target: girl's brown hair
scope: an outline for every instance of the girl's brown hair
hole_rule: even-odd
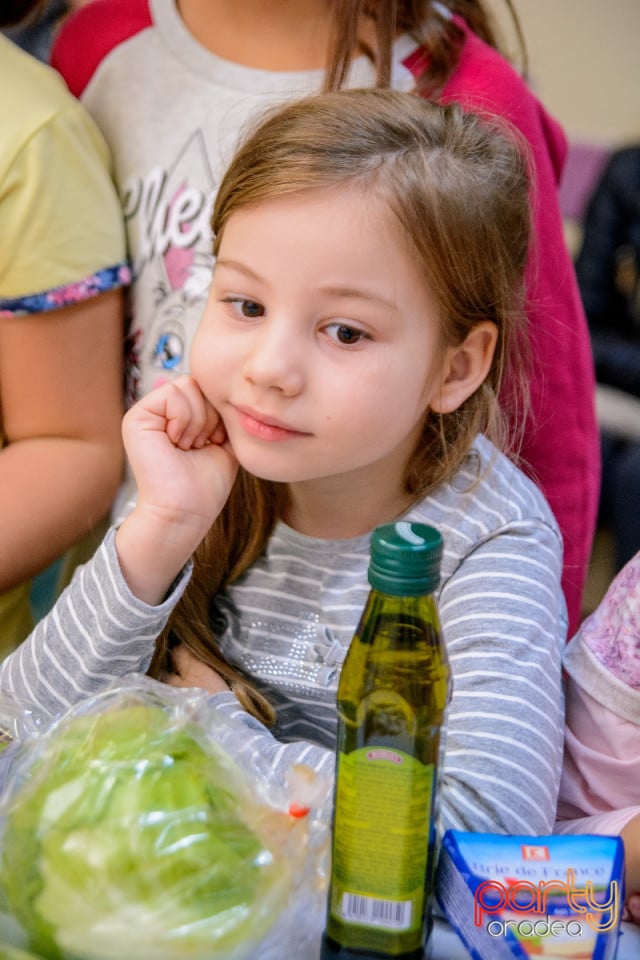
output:
[[[386,88],[390,86],[393,40],[400,33],[412,34],[425,50],[428,68],[417,81],[417,88],[423,96],[436,96],[443,87],[457,64],[464,34],[453,20],[453,15],[460,15],[474,33],[494,48],[502,49],[488,6],[480,0],[358,0],[332,0],[333,36],[325,79],[325,91],[332,91],[340,89],[346,77],[352,56],[358,45],[358,37],[365,19],[370,22],[374,39],[373,48],[364,50],[376,66],[377,87]],[[523,65],[526,71],[526,49],[520,24],[511,0],[504,0],[512,21]]]
[[[523,279],[530,229],[527,165],[523,150],[493,122],[465,113],[458,105],[438,106],[411,94],[377,90],[357,90],[309,97],[268,114],[237,152],[219,188],[213,211],[214,254],[218,252],[226,224],[236,211],[281,197],[334,188],[358,190],[364,203],[383,203],[393,220],[388,242],[401,242],[424,277],[437,304],[442,346],[461,344],[477,323],[488,319],[495,323],[499,338],[486,382],[452,414],[426,414],[422,438],[405,472],[406,491],[417,499],[454,475],[464,460],[477,433],[482,431],[503,448],[510,443],[498,399],[505,369],[523,326]],[[267,702],[225,662],[216,649],[214,633],[225,627],[215,597],[249,568],[264,549],[286,497],[286,487],[252,477],[241,469],[226,507],[196,553],[194,575],[158,645],[151,671],[156,677],[171,669],[170,647],[181,641],[194,655],[226,677],[242,703],[263,719],[273,719]],[[524,397],[525,371],[520,380],[510,372],[510,380]]]

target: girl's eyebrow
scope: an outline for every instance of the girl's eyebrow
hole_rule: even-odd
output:
[[[250,268],[241,262],[231,259],[226,259],[218,257],[216,260],[215,267],[219,267],[221,266],[243,274],[253,281],[262,282],[262,278]]]
[[[355,288],[336,286],[322,286],[322,292],[335,297],[366,300],[383,306],[389,309],[396,309],[396,304],[376,292]],[[264,282],[262,277],[242,262],[231,259],[217,258],[215,267],[222,267],[239,272],[255,282]]]
[[[380,304],[390,309],[396,309],[397,305],[376,292],[356,288],[327,286],[322,288],[324,292],[336,297],[358,299],[365,300]]]

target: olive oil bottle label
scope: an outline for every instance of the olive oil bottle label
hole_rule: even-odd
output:
[[[336,921],[399,932],[415,932],[419,944],[422,932],[427,864],[429,856],[434,768],[401,751],[385,747],[367,746],[338,756],[330,913]]]

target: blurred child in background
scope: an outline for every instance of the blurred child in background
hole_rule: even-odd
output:
[[[267,107],[326,89],[381,86],[414,91],[437,101],[461,103],[467,109],[498,116],[514,124],[531,146],[535,240],[527,272],[527,310],[531,334],[530,407],[520,456],[524,469],[541,485],[559,522],[564,537],[564,587],[573,632],[580,621],[582,592],[596,519],[599,484],[599,440],[594,408],[594,378],[589,336],[572,265],[565,246],[557,190],[567,148],[563,133],[501,53],[487,5],[481,0],[339,0],[95,0],[65,23],[54,49],[53,62],[98,122],[114,155],[116,179],[124,212],[134,273],[127,381],[130,402],[189,369],[190,347],[206,302],[211,267],[209,225],[211,203],[242,129]],[[131,506],[136,488],[130,474],[116,514],[121,517]],[[511,421],[517,425],[525,414],[512,404]],[[509,407],[509,376],[503,396]]]
[[[640,556],[639,552],[615,578],[599,607],[583,624],[566,649],[564,663],[567,674],[565,756],[556,830],[562,833],[620,834],[625,842],[626,884],[629,910],[633,919],[640,924]]]
[[[77,542],[108,513],[122,475],[123,456],[119,429],[122,415],[123,287],[128,278],[121,211],[110,175],[108,151],[101,134],[83,107],[70,95],[57,74],[0,35],[0,130],[0,381],[0,655],[6,653],[28,634],[33,625],[29,599],[32,579]],[[22,3],[23,12],[34,3]]]
[[[92,0],[41,0],[35,3],[30,0],[3,0],[0,29],[5,35],[24,50],[44,62],[48,62],[54,37],[67,15]]]
[[[640,400],[640,144],[618,150],[613,153],[592,196],[586,213],[582,245],[576,263],[577,277],[587,316],[593,348],[597,382]],[[600,503],[600,521],[612,529],[616,572],[621,570],[640,549],[640,416],[639,412],[635,435],[604,429],[602,436],[602,485]]]

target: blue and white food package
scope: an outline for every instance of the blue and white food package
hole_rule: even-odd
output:
[[[445,833],[439,863],[436,893],[439,904],[474,960],[528,960],[533,957],[548,960],[614,960],[617,949],[624,895],[624,847],[620,838],[589,835],[559,836],[510,836],[449,830]]]

